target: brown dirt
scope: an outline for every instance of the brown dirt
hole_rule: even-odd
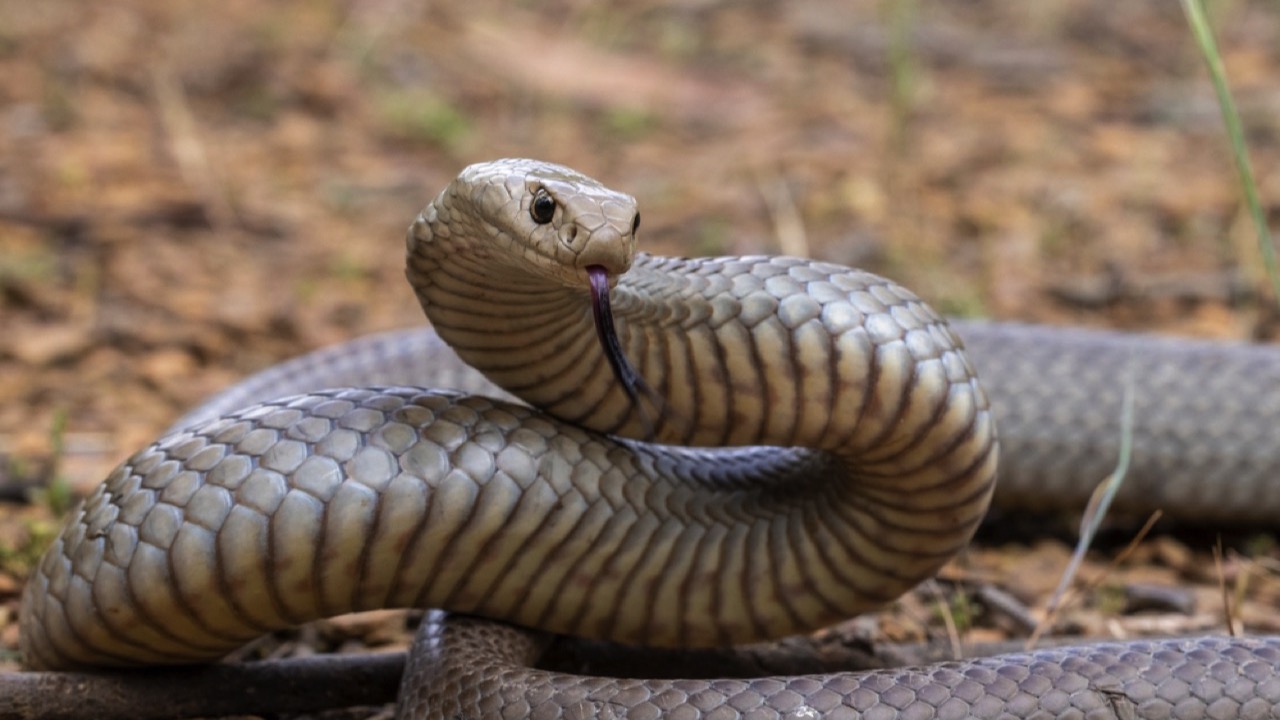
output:
[[[552,3],[434,3],[172,3],[144,0],[99,4],[45,0],[0,4],[0,450],[1,486],[65,475],[80,493],[202,397],[243,375],[305,350],[373,331],[422,322],[401,273],[403,230],[419,208],[468,162],[518,154],[568,163],[640,198],[646,250],[675,254],[799,253],[864,267],[897,278],[951,313],[1239,338],[1272,338],[1277,316],[1265,290],[1211,88],[1177,3],[971,2],[951,4],[804,2]],[[1221,627],[1221,604],[1206,541],[1165,537],[1144,544],[1068,624],[1087,633],[1109,635]],[[1219,43],[1249,137],[1262,198],[1280,198],[1280,15],[1274,3],[1215,3]],[[0,501],[0,654],[0,668],[15,667],[17,597],[34,548],[50,532],[56,496],[34,505]],[[1065,545],[1056,540],[978,549],[949,576],[999,584],[1038,609],[1064,563]],[[1237,615],[1253,628],[1276,630],[1277,553],[1264,537],[1225,561],[1228,581],[1252,578]],[[1187,587],[1193,610],[1125,614],[1124,592],[1149,583]],[[921,638],[935,613],[926,594],[878,621],[878,631],[893,639]],[[976,637],[1006,633],[989,611],[974,618]]]

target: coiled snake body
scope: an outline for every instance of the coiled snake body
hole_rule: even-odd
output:
[[[28,584],[22,607],[22,647],[29,666],[48,668],[178,663],[213,659],[269,630],[353,610],[395,606],[434,607],[558,633],[665,646],[723,646],[808,631],[883,604],[925,579],[967,542],[988,507],[996,472],[997,441],[992,410],[951,327],[912,294],[887,280],[849,268],[791,258],[668,259],[635,254],[636,202],[566,168],[526,159],[470,166],[417,218],[408,235],[408,276],[438,335],[421,331],[371,338],[279,366],[218,397],[117,469],[75,514]],[[1280,717],[1280,638],[1211,638],[1064,649],[900,671],[811,677],[667,681],[585,678],[526,669],[538,638],[511,626],[466,619],[441,629],[433,615],[411,658],[400,712],[407,717],[987,717],[1069,717],[1130,710],[1144,716]],[[1279,452],[1267,436],[1280,407],[1280,363],[1271,352],[1187,342],[1150,345],[1107,334],[1043,337],[1038,329],[962,325],[1004,419],[1002,462],[1016,470],[1002,491],[1012,502],[1034,502],[1036,481],[1084,494],[1111,466],[1122,366],[1134,379],[1139,414],[1131,505],[1159,504],[1175,512],[1266,521],[1280,517]],[[1199,393],[1233,373],[1248,373],[1209,400],[1166,392],[1169,381],[1190,371]],[[1062,378],[1082,364],[1086,378],[1077,391]],[[1228,444],[1195,452],[1206,431]],[[426,382],[482,394],[418,389]],[[382,388],[318,390],[348,384]]]

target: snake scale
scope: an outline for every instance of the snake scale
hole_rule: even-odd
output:
[[[1210,637],[1076,647],[890,671],[772,678],[657,680],[573,676],[531,669],[548,632],[662,646],[725,646],[809,631],[890,601],[932,574],[968,541],[989,506],[1000,455],[1000,501],[1014,506],[1078,501],[1115,463],[1121,388],[1131,381],[1136,403],[1132,480],[1118,503],[1137,510],[1158,506],[1179,517],[1268,523],[1279,519],[1280,352],[1255,347],[943,320],[909,291],[871,273],[795,258],[672,259],[636,253],[636,201],[570,169],[527,159],[468,166],[416,219],[407,236],[407,275],[434,328],[366,338],[274,367],[215,398],[118,468],[75,512],[27,585],[21,609],[22,648],[29,667],[58,669],[209,661],[269,630],[339,613],[382,607],[432,607],[463,615],[429,615],[406,668],[399,713],[411,718],[797,718],[1280,717],[1280,637]]]

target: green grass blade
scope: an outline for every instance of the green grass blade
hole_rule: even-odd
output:
[[[1256,229],[1258,242],[1267,274],[1271,283],[1276,299],[1280,302],[1280,273],[1277,269],[1276,254],[1258,194],[1248,153],[1242,125],[1227,83],[1225,71],[1218,48],[1208,21],[1202,0],[1181,0],[1188,22],[1207,67],[1217,98],[1226,128],[1245,201]]]

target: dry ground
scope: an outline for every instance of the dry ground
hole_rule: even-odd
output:
[[[306,349],[422,320],[401,274],[403,232],[412,217],[465,163],[503,156],[532,156],[571,164],[641,199],[646,250],[677,254],[797,253],[866,267],[904,282],[949,313],[1263,340],[1277,335],[1275,306],[1265,295],[1212,92],[1177,3],[1077,1],[927,3],[809,1],[551,3],[251,2],[0,2],[0,487],[66,478],[32,503],[0,502],[0,668],[15,667],[17,597],[34,550],[49,534],[54,513],[202,397],[244,375]],[[1205,537],[1164,537],[1146,543],[1067,624],[1092,635],[1221,627],[1221,604]],[[1263,198],[1280,198],[1280,10],[1274,1],[1213,3],[1218,38],[1245,123]],[[998,584],[1035,608],[1055,580],[1067,552],[1061,539],[991,546],[950,569],[950,577]],[[1229,552],[1223,571],[1233,583],[1249,579],[1239,614],[1254,629],[1277,631],[1277,551],[1264,533]],[[876,630],[892,638],[919,638],[934,614],[925,597],[880,620]],[[1128,614],[1129,598],[1150,584],[1188,588],[1143,616]],[[977,639],[1006,631],[980,603],[969,611]]]

